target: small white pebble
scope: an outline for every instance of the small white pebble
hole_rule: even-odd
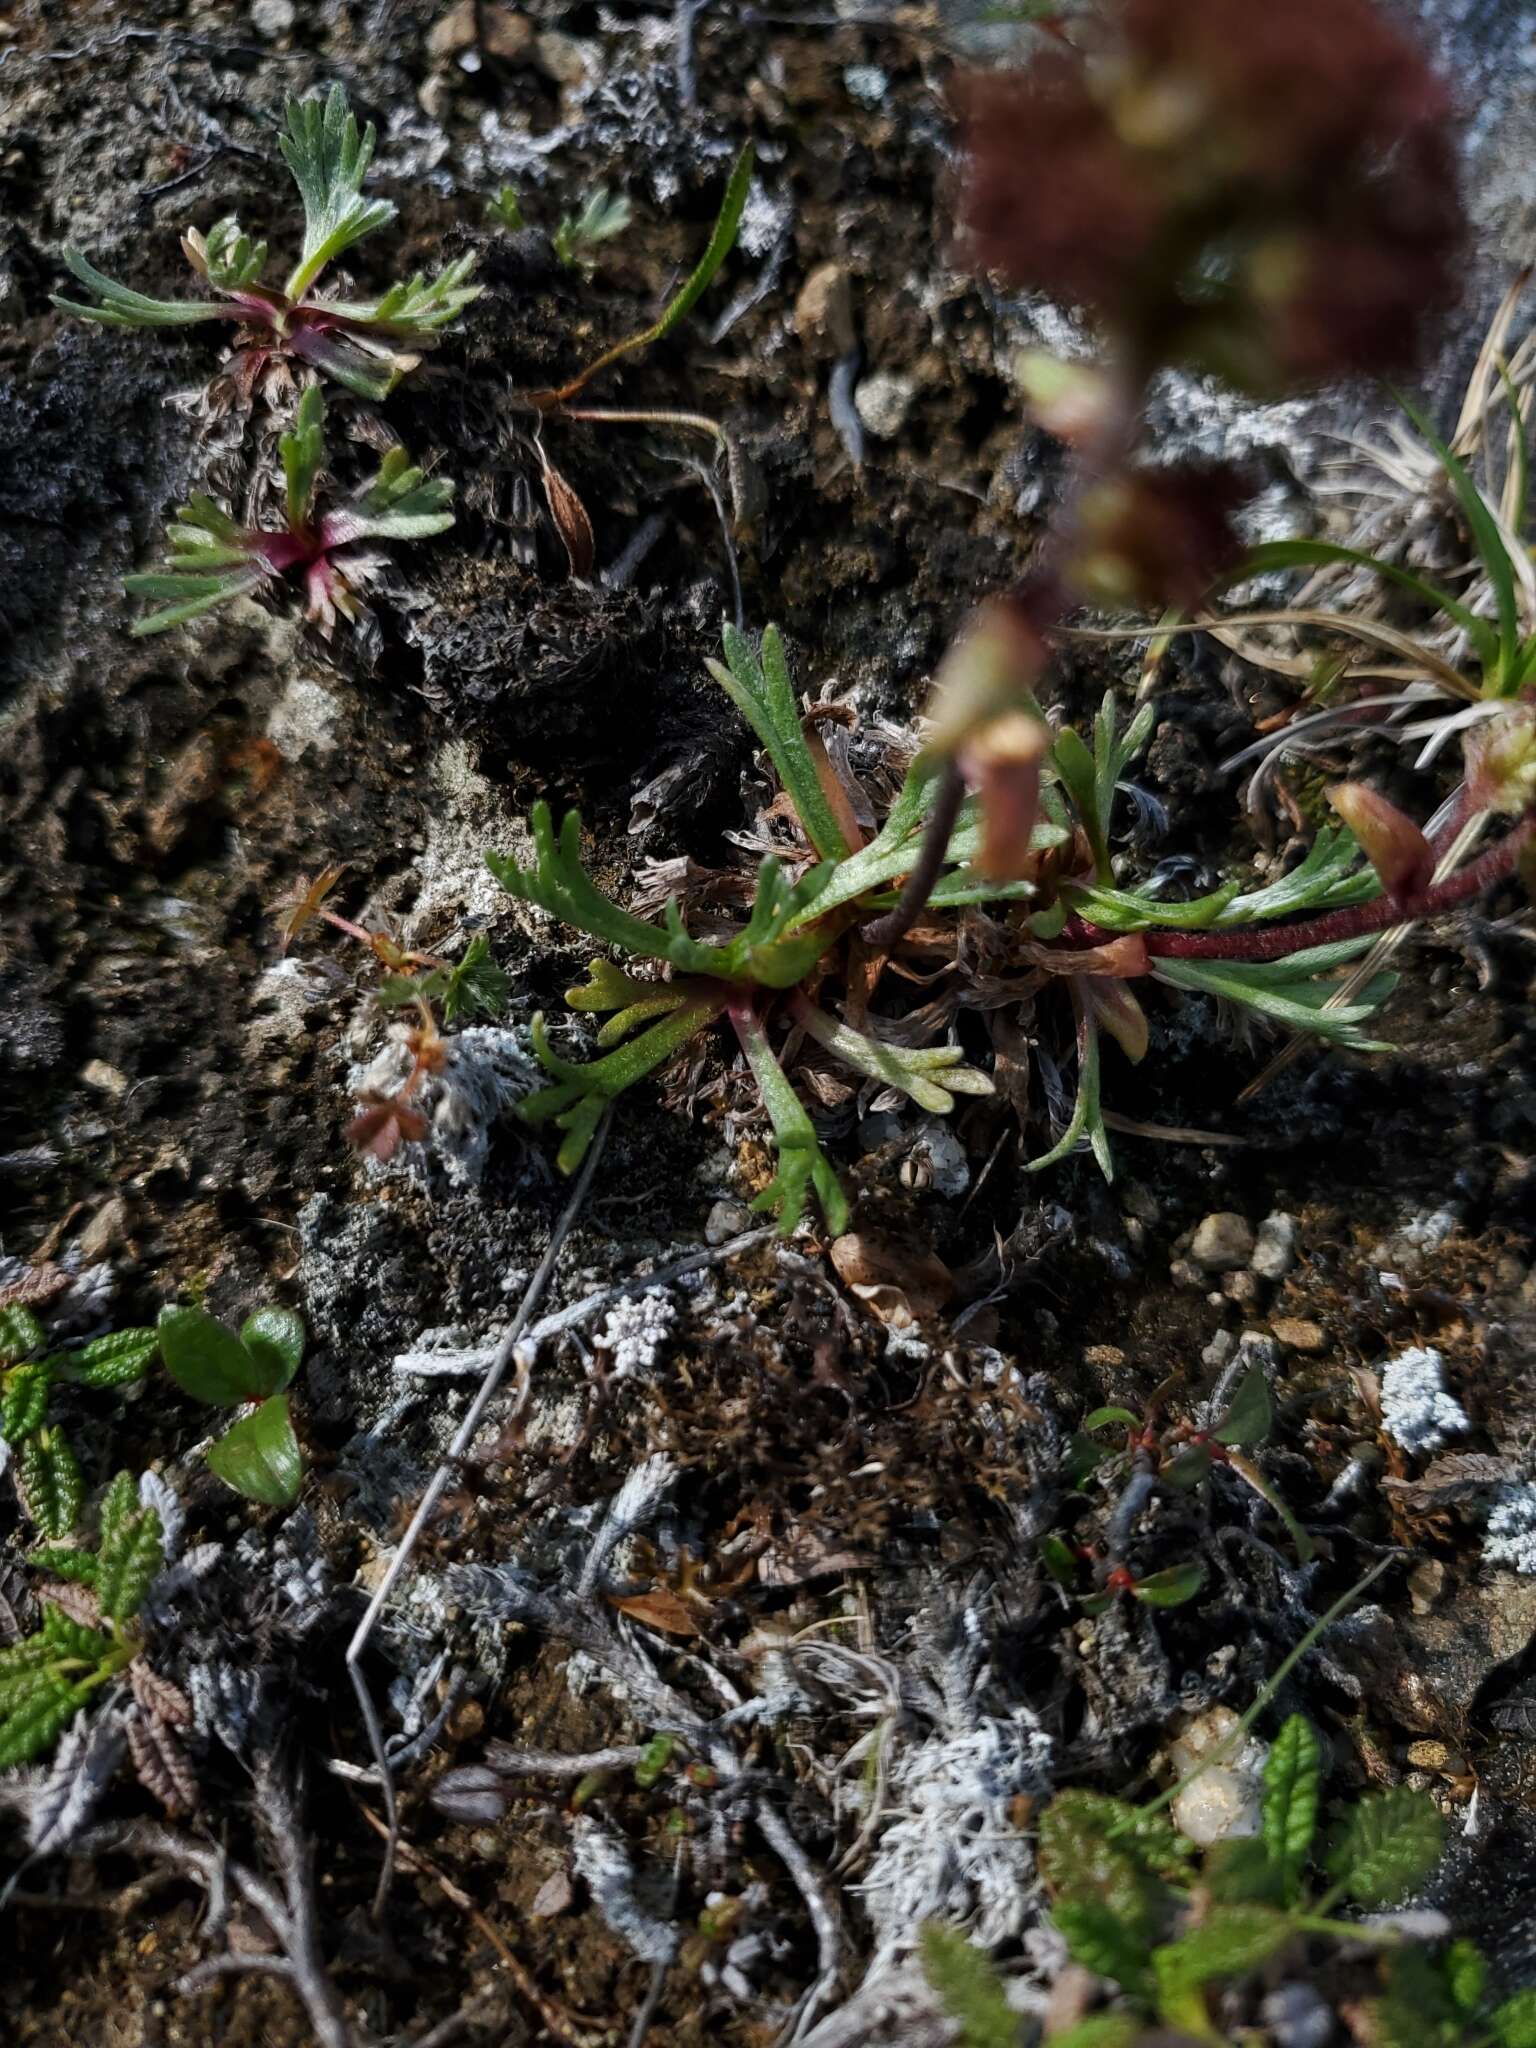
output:
[[[1221,1840],[1258,1835],[1262,1822],[1262,1770],[1268,1754],[1267,1745],[1250,1736],[1243,1739],[1221,1762],[1210,1765],[1178,1794],[1170,1806],[1170,1816],[1183,1834],[1202,1847]],[[1169,1760],[1181,1778],[1222,1743],[1231,1739],[1238,1725],[1237,1716],[1225,1706],[1214,1707],[1190,1722],[1170,1746]]]

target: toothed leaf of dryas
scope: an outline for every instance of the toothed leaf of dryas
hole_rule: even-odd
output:
[[[1173,1999],[1212,1980],[1242,1975],[1264,1963],[1295,1936],[1291,1920],[1287,1914],[1260,1904],[1218,1906],[1210,1911],[1202,1923],[1178,1940],[1155,1950],[1153,1965],[1161,1995]]]
[[[1041,1818],[1037,1855],[1041,1875],[1056,1905],[1092,1903],[1104,1907],[1138,1947],[1149,1948],[1160,1936],[1173,1899],[1161,1880],[1162,1873],[1176,1874],[1184,1867],[1189,1852],[1169,1823],[1144,1818],[1128,1804],[1087,1790],[1065,1791],[1050,1803]]]
[[[290,100],[287,109],[287,133],[280,138],[280,147],[302,197],[307,222],[300,261],[286,283],[287,297],[299,298],[336,256],[395,217],[396,209],[389,200],[363,200],[360,188],[374,150],[375,131],[371,122],[360,134],[340,86],[334,84],[324,99]]]
[[[41,1688],[0,1722],[0,1771],[33,1761],[48,1751],[93,1691],[92,1683],[83,1681],[75,1685],[54,1676],[45,1690]]]
[[[13,1305],[0,1309],[0,1367],[10,1366],[33,1357],[43,1349],[46,1340],[43,1328],[37,1317],[27,1308]]]
[[[110,1639],[95,1627],[77,1620],[54,1603],[46,1603],[43,1609],[42,1636],[55,1660],[66,1659],[79,1663],[95,1664],[113,1648]]]
[[[36,1570],[56,1578],[94,1588],[98,1575],[98,1560],[96,1554],[81,1548],[57,1546],[44,1546],[32,1552],[29,1561]]]
[[[255,1311],[241,1326],[240,1341],[262,1372],[266,1383],[263,1392],[280,1393],[292,1382],[302,1362],[307,1334],[303,1317],[291,1308],[273,1305]]]
[[[52,1376],[47,1366],[39,1362],[15,1366],[0,1379],[0,1435],[14,1446],[41,1426],[46,1418]]]
[[[1536,2048],[1536,1989],[1525,1989],[1497,2006],[1490,2016],[1489,2023],[1497,2048]]]
[[[114,1525],[110,1538],[104,1534],[98,1550],[99,1572],[96,1589],[103,1613],[109,1620],[126,1621],[136,1615],[150,1584],[164,1567],[163,1539],[159,1517],[155,1510],[146,1508],[129,1515]]]
[[[1093,1899],[1059,1900],[1052,1909],[1052,1918],[1073,1960],[1100,1976],[1117,1983],[1134,1995],[1143,1995],[1149,1987],[1152,1952],[1148,1944],[1112,1907]]]
[[[204,1310],[185,1307],[170,1307],[162,1311],[157,1328],[161,1356],[173,1379],[192,1397],[215,1405],[232,1406],[268,1395],[287,1382],[279,1377],[277,1362],[269,1357],[256,1357],[232,1331]]]
[[[65,1376],[80,1384],[99,1389],[122,1385],[142,1377],[154,1356],[157,1341],[154,1329],[133,1328],[106,1334],[93,1340],[77,1352],[65,1357],[62,1368]]]
[[[1327,1869],[1352,1899],[1363,1905],[1377,1906],[1395,1904],[1418,1888],[1437,1864],[1443,1847],[1444,1822],[1428,1795],[1399,1785],[1363,1798],[1346,1819],[1330,1851]]]
[[[233,1425],[207,1452],[208,1467],[225,1483],[244,1496],[266,1506],[286,1507],[297,1498],[303,1479],[302,1455],[292,1426],[286,1397],[280,1394],[263,1402],[254,1412]]]
[[[0,1724],[38,1698],[57,1696],[59,1681],[56,1673],[45,1667],[59,1655],[51,1646],[39,1639],[33,1639],[41,1654],[36,1664],[10,1669],[0,1666]]]
[[[1466,1938],[1450,1942],[1442,1961],[1442,1972],[1453,2002],[1460,2013],[1471,2016],[1479,2012],[1486,1996],[1488,1973],[1487,1963],[1474,1942]]]
[[[1281,1902],[1280,1875],[1263,1840],[1257,1837],[1228,1837],[1214,1844],[1207,1852],[1202,1872],[1202,1881],[1215,1901],[1223,1905],[1259,1903],[1276,1904]]]
[[[1002,1980],[987,1954],[954,1928],[930,1920],[921,1930],[920,1942],[923,1971],[946,2016],[957,2024],[959,2048],[1018,2048],[1022,2029],[1020,2017],[1010,2009]]]
[[[70,1447],[57,1430],[45,1430],[23,1441],[17,1451],[18,1472],[27,1512],[44,1535],[58,1542],[68,1536],[75,1526],[84,1492],[79,1466]]]
[[[1262,1813],[1262,1838],[1280,1876],[1285,1900],[1292,1903],[1298,1897],[1316,1831],[1322,1780],[1322,1753],[1318,1735],[1304,1716],[1297,1714],[1288,1718],[1276,1735],[1264,1767],[1264,1789]]]
[[[125,1471],[116,1474],[102,1499],[98,1512],[98,1557],[104,1555],[108,1547],[116,1541],[125,1524],[139,1507],[138,1489],[131,1475]]]

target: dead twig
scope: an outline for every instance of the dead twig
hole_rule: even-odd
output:
[[[547,1289],[565,1242],[584,1205],[603,1152],[612,1116],[611,1107],[604,1113],[567,1205],[556,1222],[547,1250],[526,1289],[513,1322],[499,1344],[476,1395],[444,1457],[429,1482],[391,1562],[346,1650],[346,1662],[367,1730],[384,1797],[387,1824],[386,1849],[375,1899],[375,1917],[382,1915],[392,1879],[398,1827],[398,1802],[380,1720],[361,1662],[385,1606],[403,1576],[421,1536],[464,1456],[470,1450],[487,1408],[495,1396],[531,1316]]]

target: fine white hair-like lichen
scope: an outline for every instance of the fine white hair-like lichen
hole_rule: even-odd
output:
[[[1438,1351],[1429,1347],[1412,1347],[1384,1364],[1380,1372],[1383,1425],[1388,1435],[1405,1449],[1414,1452],[1431,1452],[1470,1429],[1470,1420],[1458,1401],[1444,1390],[1444,1360]]]

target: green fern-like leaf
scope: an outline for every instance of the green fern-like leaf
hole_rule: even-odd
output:
[[[1322,1779],[1322,1751],[1316,1732],[1302,1715],[1293,1715],[1282,1725],[1271,1747],[1264,1769],[1262,1838],[1282,1882],[1284,1899],[1291,1903],[1298,1897],[1316,1830]]]
[[[160,1517],[151,1507],[114,1516],[109,1525],[105,1510],[98,1552],[99,1567],[96,1588],[104,1616],[123,1623],[136,1615],[150,1584],[164,1567],[164,1550]]]
[[[959,2048],[1017,2048],[1022,2031],[1020,2018],[1009,2005],[1001,1978],[985,1952],[955,1929],[936,1922],[928,1922],[921,1931],[920,1948],[924,1974],[948,2017],[957,2024]]]
[[[21,1442],[17,1454],[17,1468],[27,1511],[43,1535],[60,1542],[72,1532],[83,1500],[83,1481],[72,1449],[56,1429],[45,1429]]]
[[[1443,1847],[1444,1821],[1428,1795],[1400,1785],[1363,1798],[1349,1814],[1330,1851],[1327,1869],[1349,1896],[1362,1905],[1379,1906],[1397,1903],[1421,1885],[1436,1865]]]
[[[47,1416],[52,1374],[43,1362],[16,1366],[0,1377],[0,1437],[14,1445],[41,1427]]]

